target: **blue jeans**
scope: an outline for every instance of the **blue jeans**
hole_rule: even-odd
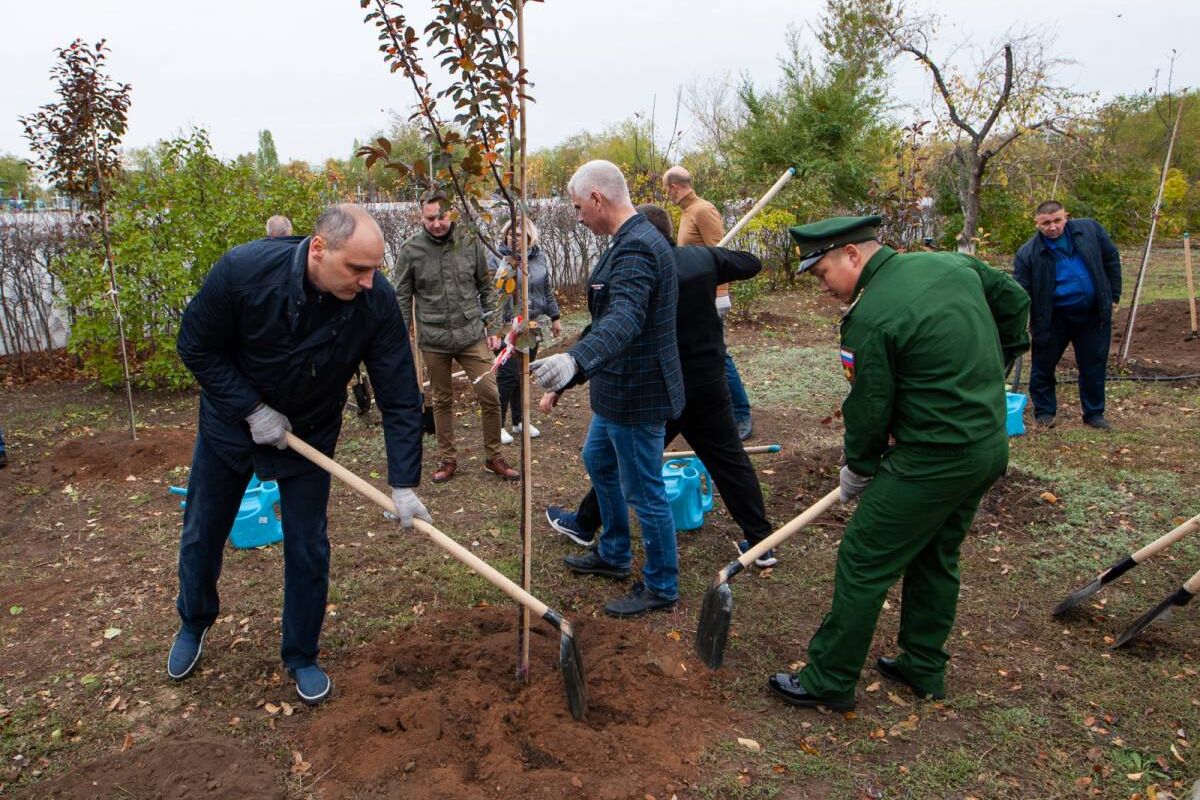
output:
[[[296,668],[316,663],[327,598],[330,553],[326,521],[326,508],[330,487],[330,475],[319,469],[279,480],[281,520],[284,536],[284,592],[281,658],[287,667]],[[196,634],[213,624],[219,615],[218,584],[224,549],[251,474],[234,471],[206,443],[202,433],[197,435],[189,482],[179,554],[179,591],[177,607],[183,626]]]
[[[678,598],[678,560],[675,525],[661,473],[665,423],[617,424],[593,413],[582,456],[598,498],[603,525],[598,544],[598,554],[605,562],[626,569],[632,562],[628,505],[632,505],[641,527],[645,556],[643,579],[646,587],[663,598],[674,600]]]
[[[3,429],[4,428],[0,427],[0,453],[6,453],[5,446],[3,436]]]
[[[741,422],[751,418],[751,409],[749,399],[737,368],[730,354],[726,351],[724,366],[732,403],[735,421]]]

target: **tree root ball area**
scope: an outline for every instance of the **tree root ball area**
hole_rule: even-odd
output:
[[[697,779],[699,754],[729,723],[725,701],[716,684],[687,647],[688,636],[647,633],[644,626],[606,619],[575,621],[590,695],[587,720],[576,722],[569,713],[558,660],[559,632],[535,620],[530,637],[531,676],[526,684],[515,679],[517,611],[509,607],[444,612],[411,629],[365,647],[337,674],[337,697],[312,720],[303,749],[316,775],[327,771],[320,784],[323,798],[522,798],[528,800],[574,797],[601,798],[668,797]]]

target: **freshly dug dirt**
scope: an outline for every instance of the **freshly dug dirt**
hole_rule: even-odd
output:
[[[1139,307],[1135,321],[1130,353],[1130,368],[1133,373],[1172,375],[1200,373],[1200,338],[1187,340],[1191,325],[1188,304],[1185,300],[1156,301]],[[1114,358],[1119,353],[1129,312],[1128,306],[1121,308],[1114,314],[1112,352]]]
[[[323,798],[405,798],[409,800],[507,798],[524,799],[669,797],[698,778],[698,756],[714,738],[729,737],[729,711],[715,681],[691,653],[688,639],[655,634],[644,625],[607,619],[575,620],[590,698],[587,720],[578,723],[570,717],[558,664],[558,632],[535,620],[531,642],[531,679],[526,686],[514,679],[516,615],[512,609],[484,608],[443,613],[393,640],[369,645],[338,676],[337,699],[315,716],[302,749],[317,775],[327,772],[321,783]]]
[[[17,795],[22,800],[53,798],[57,800],[89,800],[124,797],[152,800],[199,800],[203,798],[226,800],[258,800],[284,797],[283,786],[278,782],[278,767],[237,740],[215,735],[189,736],[176,734],[124,752],[117,752],[77,767],[66,774]]]
[[[138,439],[132,440],[127,431],[104,431],[66,442],[55,449],[41,464],[39,476],[42,485],[55,486],[68,482],[91,482],[103,480],[123,480],[128,476],[160,475],[177,466],[187,466],[190,462],[195,440],[195,431],[170,428],[143,428],[138,431]]]

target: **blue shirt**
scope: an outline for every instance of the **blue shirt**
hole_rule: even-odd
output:
[[[1092,278],[1082,257],[1074,247],[1070,233],[1066,230],[1056,239],[1049,239],[1043,235],[1044,242],[1055,259],[1056,273],[1054,296],[1054,305],[1055,309],[1077,310],[1090,308],[1094,304],[1095,290]]]

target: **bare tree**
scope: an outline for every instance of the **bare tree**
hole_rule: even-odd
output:
[[[1052,81],[1056,72],[1071,62],[1050,55],[1052,39],[1041,32],[1011,31],[1000,44],[973,51],[970,66],[962,68],[955,62],[955,54],[973,50],[964,43],[942,58],[934,57],[931,37],[937,22],[935,18],[900,16],[898,24],[884,32],[899,53],[910,54],[926,69],[933,81],[933,112],[940,133],[951,141],[956,193],[963,212],[963,227],[957,238],[959,251],[975,253],[981,198],[985,177],[994,159],[1020,137],[1040,129],[1055,129],[1069,118],[1081,95]]]

